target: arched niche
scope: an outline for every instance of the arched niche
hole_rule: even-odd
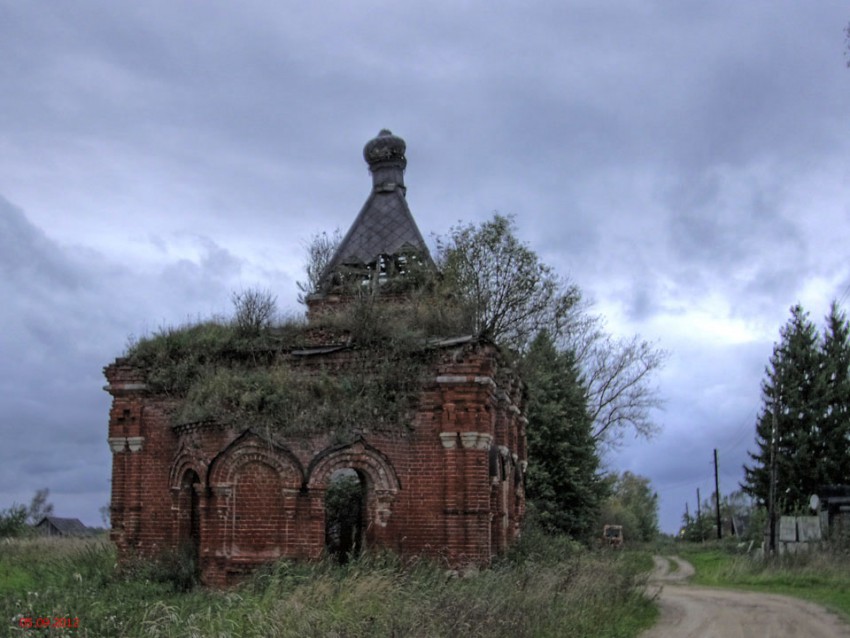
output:
[[[317,456],[309,466],[307,485],[309,492],[324,502],[325,493],[334,474],[342,470],[350,470],[355,472],[362,483],[364,508],[363,521],[364,532],[363,544],[367,545],[374,540],[378,530],[386,527],[392,514],[393,502],[401,487],[397,474],[388,457],[375,448],[362,441],[358,441],[352,444],[327,449]]]
[[[248,431],[233,441],[210,463],[209,484],[214,506],[218,532],[215,549],[233,558],[242,557],[247,560],[270,559],[289,554],[294,543],[296,498],[303,484],[303,469],[297,458],[290,451]]]

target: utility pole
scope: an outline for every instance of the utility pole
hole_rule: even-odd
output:
[[[722,538],[722,529],[720,505],[719,476],[718,478],[718,455],[716,447],[714,450],[714,475],[715,479],[716,511],[717,535],[718,540]]]
[[[772,408],[772,426],[770,452],[770,468],[769,501],[768,505],[770,534],[769,539],[769,550],[770,554],[775,555],[776,549],[776,503],[777,464],[776,453],[778,433],[777,414],[779,399],[779,389],[777,386]]]
[[[701,524],[701,508],[700,491],[697,487],[697,528],[699,531],[700,537],[700,541],[704,541]]]

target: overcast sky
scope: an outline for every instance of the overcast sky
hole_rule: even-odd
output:
[[[99,508],[108,502],[111,458],[106,442],[109,401],[102,370],[133,339],[167,325],[230,312],[230,291],[251,287],[270,288],[283,308],[298,312],[295,281],[302,277],[303,243],[318,231],[347,230],[372,187],[361,149],[384,126],[408,141],[408,202],[424,235],[443,234],[458,220],[480,223],[496,212],[515,214],[520,236],[547,262],[579,285],[618,336],[640,335],[672,353],[657,380],[666,409],[654,415],[662,433],[647,443],[626,436],[622,449],[606,458],[611,469],[646,474],[660,494],[662,528],[674,532],[698,487],[705,498],[713,491],[712,448],[719,448],[722,493],[736,489],[747,448],[752,446],[763,370],[790,306],[800,301],[819,325],[833,297],[850,306],[850,126],[850,81],[844,32],[850,18],[847,0],[785,1],[596,0],[537,2],[182,2],[27,2],[0,0],[0,488],[0,508],[29,501],[36,488],[49,487],[57,514],[100,525]]]

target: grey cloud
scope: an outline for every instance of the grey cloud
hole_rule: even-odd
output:
[[[29,285],[49,288],[56,286],[63,289],[76,288],[79,284],[79,274],[75,266],[63,258],[43,233],[28,223],[22,211],[0,196],[0,274],[7,283],[13,280],[24,286]]]
[[[716,297],[736,317],[776,325],[814,277],[846,284],[846,215],[834,201],[846,201],[846,188],[818,189],[819,181],[845,175],[847,74],[842,55],[846,6],[831,0],[811,5],[784,0],[708,3],[599,3],[551,1],[494,10],[491,2],[382,3],[366,8],[343,2],[283,6],[249,0],[239,6],[181,4],[158,0],[124,6],[98,0],[63,4],[6,3],[0,9],[4,97],[0,102],[0,191],[27,211],[32,223],[5,201],[0,202],[1,352],[17,369],[0,369],[13,394],[4,396],[4,428],[39,422],[69,443],[105,428],[100,367],[123,349],[128,334],[228,309],[231,289],[259,284],[276,292],[283,305],[296,295],[292,280],[303,255],[299,242],[322,230],[348,227],[371,186],[360,152],[365,141],[385,125],[407,139],[409,202],[424,234],[445,232],[456,220],[481,221],[495,210],[517,214],[520,233],[543,258],[621,316],[616,330],[650,330],[660,314],[670,321]],[[671,435],[629,457],[630,467],[670,475],[664,467],[680,441],[686,454],[697,453],[682,433],[693,419],[712,421],[711,387],[731,397],[713,422],[728,425],[739,406],[757,400],[751,354],[661,344],[684,353],[662,380]],[[95,390],[63,423],[40,403],[34,387],[68,407]]]
[[[59,245],[30,222],[21,210],[0,198],[0,263],[2,267],[0,321],[5,328],[0,335],[0,381],[3,415],[0,419],[0,432],[7,443],[1,453],[0,509],[13,501],[27,501],[37,488],[49,486],[57,499],[69,494],[95,493],[98,507],[107,497],[110,457],[105,441],[109,398],[103,390],[102,367],[124,350],[128,335],[143,323],[162,317],[165,323],[180,323],[211,307],[221,307],[242,277],[242,267],[247,261],[202,235],[193,238],[199,252],[199,259],[168,262],[151,274],[135,273],[90,250]],[[86,515],[87,521],[97,522],[91,506]]]
[[[651,286],[647,285],[645,281],[633,287],[632,291],[632,295],[627,305],[627,311],[629,318],[633,321],[639,322],[648,318],[658,311],[656,304],[655,295],[652,291]]]
[[[670,243],[678,258],[686,261],[714,264],[723,271],[733,272],[741,264],[759,259],[767,251],[801,252],[803,248],[799,239],[799,232],[778,208],[780,184],[769,184],[761,189],[756,177],[745,181],[715,173],[701,175],[689,183],[680,184],[669,200],[671,214]]]

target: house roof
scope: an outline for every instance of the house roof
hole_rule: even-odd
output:
[[[52,516],[44,516],[35,526],[40,527],[46,523],[52,526],[63,534],[72,535],[86,534],[90,531],[82,522],[74,518],[63,518]]]
[[[399,255],[405,253],[416,253],[427,265],[434,266],[427,247],[406,202],[406,190],[403,177],[406,164],[405,141],[385,129],[365,146],[364,155],[373,178],[373,190],[325,269],[322,279],[326,285],[334,273],[346,267],[361,267],[377,263],[383,256]]]

